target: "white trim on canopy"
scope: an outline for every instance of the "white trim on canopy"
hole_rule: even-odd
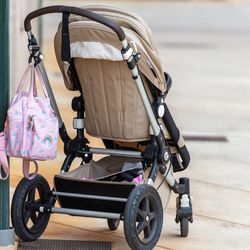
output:
[[[123,61],[123,59],[121,53],[118,49],[108,44],[103,43],[99,42],[85,42],[87,41],[82,42],[78,41],[78,42],[71,43],[70,47],[71,49],[71,57],[74,58],[96,59],[101,59],[115,61]]]

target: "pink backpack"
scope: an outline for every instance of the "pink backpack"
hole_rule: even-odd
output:
[[[6,154],[11,157],[16,157],[23,158],[23,173],[25,177],[31,179],[35,177],[37,173],[38,167],[36,160],[47,160],[56,158],[59,127],[58,126],[58,119],[53,109],[52,109],[45,85],[44,80],[39,68],[34,66],[33,62],[27,68],[21,80],[16,93],[13,98],[7,113],[7,117],[5,131],[5,144]],[[37,95],[36,79],[35,78],[37,73],[45,98]],[[27,92],[21,91],[29,73],[31,77],[29,91]],[[29,175],[30,160],[34,162],[36,169],[34,174]]]

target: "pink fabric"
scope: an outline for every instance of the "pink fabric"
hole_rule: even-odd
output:
[[[140,175],[138,176],[132,180],[132,182],[137,183],[141,183],[143,181],[143,177],[144,176]]]
[[[81,178],[81,180],[92,180],[92,181],[97,179],[93,178]]]
[[[29,176],[29,165],[28,161],[34,161],[36,168],[36,172],[38,167],[35,160],[47,160],[56,158],[58,135],[58,120],[53,109],[52,108],[50,103],[42,75],[38,67],[34,68],[34,64],[30,64],[25,72],[23,77],[20,82],[19,86],[15,95],[12,100],[7,113],[7,118],[5,130],[6,140],[6,154],[12,157],[19,157],[25,159],[23,163],[23,173],[28,178],[33,178],[36,176]],[[39,78],[45,98],[37,95],[36,81],[35,77],[36,73]],[[30,85],[29,92],[22,91],[23,86],[30,72]]]
[[[0,180],[4,180],[8,178],[9,174],[9,166],[6,153],[5,150],[5,136],[3,132],[1,132],[0,135]],[[2,175],[2,170],[1,172],[2,168],[5,174],[4,178]]]
[[[28,173],[30,172],[30,164],[31,160],[23,159],[23,174],[26,178],[30,179],[34,179],[36,177],[38,170],[38,166],[37,162],[33,160],[32,162],[34,163],[35,167],[35,172],[32,174]]]

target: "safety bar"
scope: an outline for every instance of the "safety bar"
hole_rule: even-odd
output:
[[[118,36],[120,41],[124,41],[125,39],[125,34],[122,28],[116,23],[109,19],[105,17],[85,9],[75,7],[59,5],[55,5],[57,6],[50,6],[39,9],[32,12],[27,15],[24,22],[24,27],[26,32],[32,31],[31,30],[31,20],[38,17],[46,14],[55,13],[66,13],[78,15],[92,20],[102,24],[112,29]]]

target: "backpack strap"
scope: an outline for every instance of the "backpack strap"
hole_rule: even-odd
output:
[[[26,178],[31,180],[35,178],[37,176],[38,168],[38,163],[36,161],[27,159],[23,159],[23,174]],[[34,163],[35,167],[35,172],[31,174],[29,173],[30,169],[30,164],[31,160]]]
[[[6,180],[8,178],[9,174],[9,166],[7,157],[5,149],[5,137],[4,132],[1,132],[0,135],[0,180]],[[5,175],[3,178],[2,174],[2,169]]]

